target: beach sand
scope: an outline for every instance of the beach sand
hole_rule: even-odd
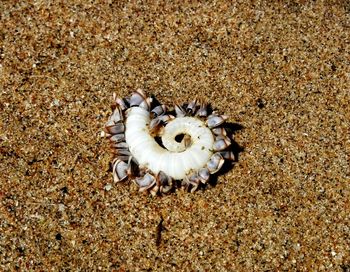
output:
[[[181,1],[172,4],[100,1],[12,1],[2,1],[0,5],[1,17],[0,44],[0,152],[0,271],[188,271],[350,271],[349,202],[350,156],[350,80],[349,1],[316,1],[271,1],[231,3],[224,1],[197,3]],[[123,97],[140,87],[167,105],[199,98],[208,102],[219,112],[229,116],[228,122],[236,125],[235,140],[241,151],[234,165],[209,185],[192,194],[179,189],[170,195],[155,197],[139,193],[137,187],[129,182],[114,185],[109,167],[111,156],[106,139],[101,138],[100,133],[111,111],[112,93]]]

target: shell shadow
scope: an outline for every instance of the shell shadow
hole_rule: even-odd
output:
[[[232,151],[234,155],[235,159],[232,161],[225,160],[225,162],[220,170],[216,173],[212,175],[211,176],[207,184],[208,184],[214,187],[217,185],[218,179],[219,176],[224,174],[232,170],[234,166],[235,163],[239,161],[240,153],[244,151],[244,148],[237,143],[234,139],[234,135],[239,131],[244,129],[245,128],[241,125],[237,123],[226,122],[224,128],[225,128],[227,132],[227,136],[231,139],[231,145],[229,149],[226,150],[231,151]]]

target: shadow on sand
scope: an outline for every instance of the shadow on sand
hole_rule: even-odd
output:
[[[233,161],[225,160],[225,162],[221,169],[216,173],[212,175],[211,176],[209,181],[208,184],[214,187],[215,187],[218,181],[218,176],[222,175],[228,172],[233,168],[235,163],[239,160],[240,153],[244,151],[244,148],[237,143],[234,139],[234,135],[245,127],[237,123],[233,123],[227,122],[224,126],[227,132],[227,136],[231,139],[232,142],[230,148],[227,150],[233,152],[235,158]],[[204,188],[207,186],[203,186]]]

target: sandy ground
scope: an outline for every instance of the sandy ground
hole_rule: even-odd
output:
[[[0,271],[221,271],[350,271],[350,239],[349,235],[350,127],[349,19],[350,5],[348,1],[318,1],[310,3],[306,1],[264,1],[252,3],[187,3],[180,1],[172,4],[101,1],[1,1],[0,54],[0,107]],[[217,182],[192,194],[180,190],[170,195],[155,198],[139,193],[132,183],[113,184],[109,164],[111,157],[105,140],[100,138],[100,132],[110,112],[110,103],[113,91],[123,97],[137,88],[142,88],[166,104],[200,98],[204,99],[220,112],[229,115],[229,121],[243,127],[235,133],[236,142],[243,150],[232,169],[217,178]],[[157,240],[161,217],[165,218],[158,245]]]

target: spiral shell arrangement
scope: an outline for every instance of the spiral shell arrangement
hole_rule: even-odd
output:
[[[105,125],[104,135],[109,139],[114,157],[112,164],[113,177],[115,182],[131,179],[138,185],[141,191],[149,191],[152,195],[169,193],[178,184],[191,192],[195,191],[200,184],[206,184],[211,175],[219,171],[226,160],[234,160],[234,153],[230,150],[231,140],[224,127],[226,116],[220,115],[215,112],[210,112],[207,105],[196,100],[182,105],[176,104],[173,110],[168,111],[166,105],[156,105],[151,97],[147,97],[143,91],[139,89],[128,98],[123,99],[113,96],[114,103],[112,106],[113,112]]]

